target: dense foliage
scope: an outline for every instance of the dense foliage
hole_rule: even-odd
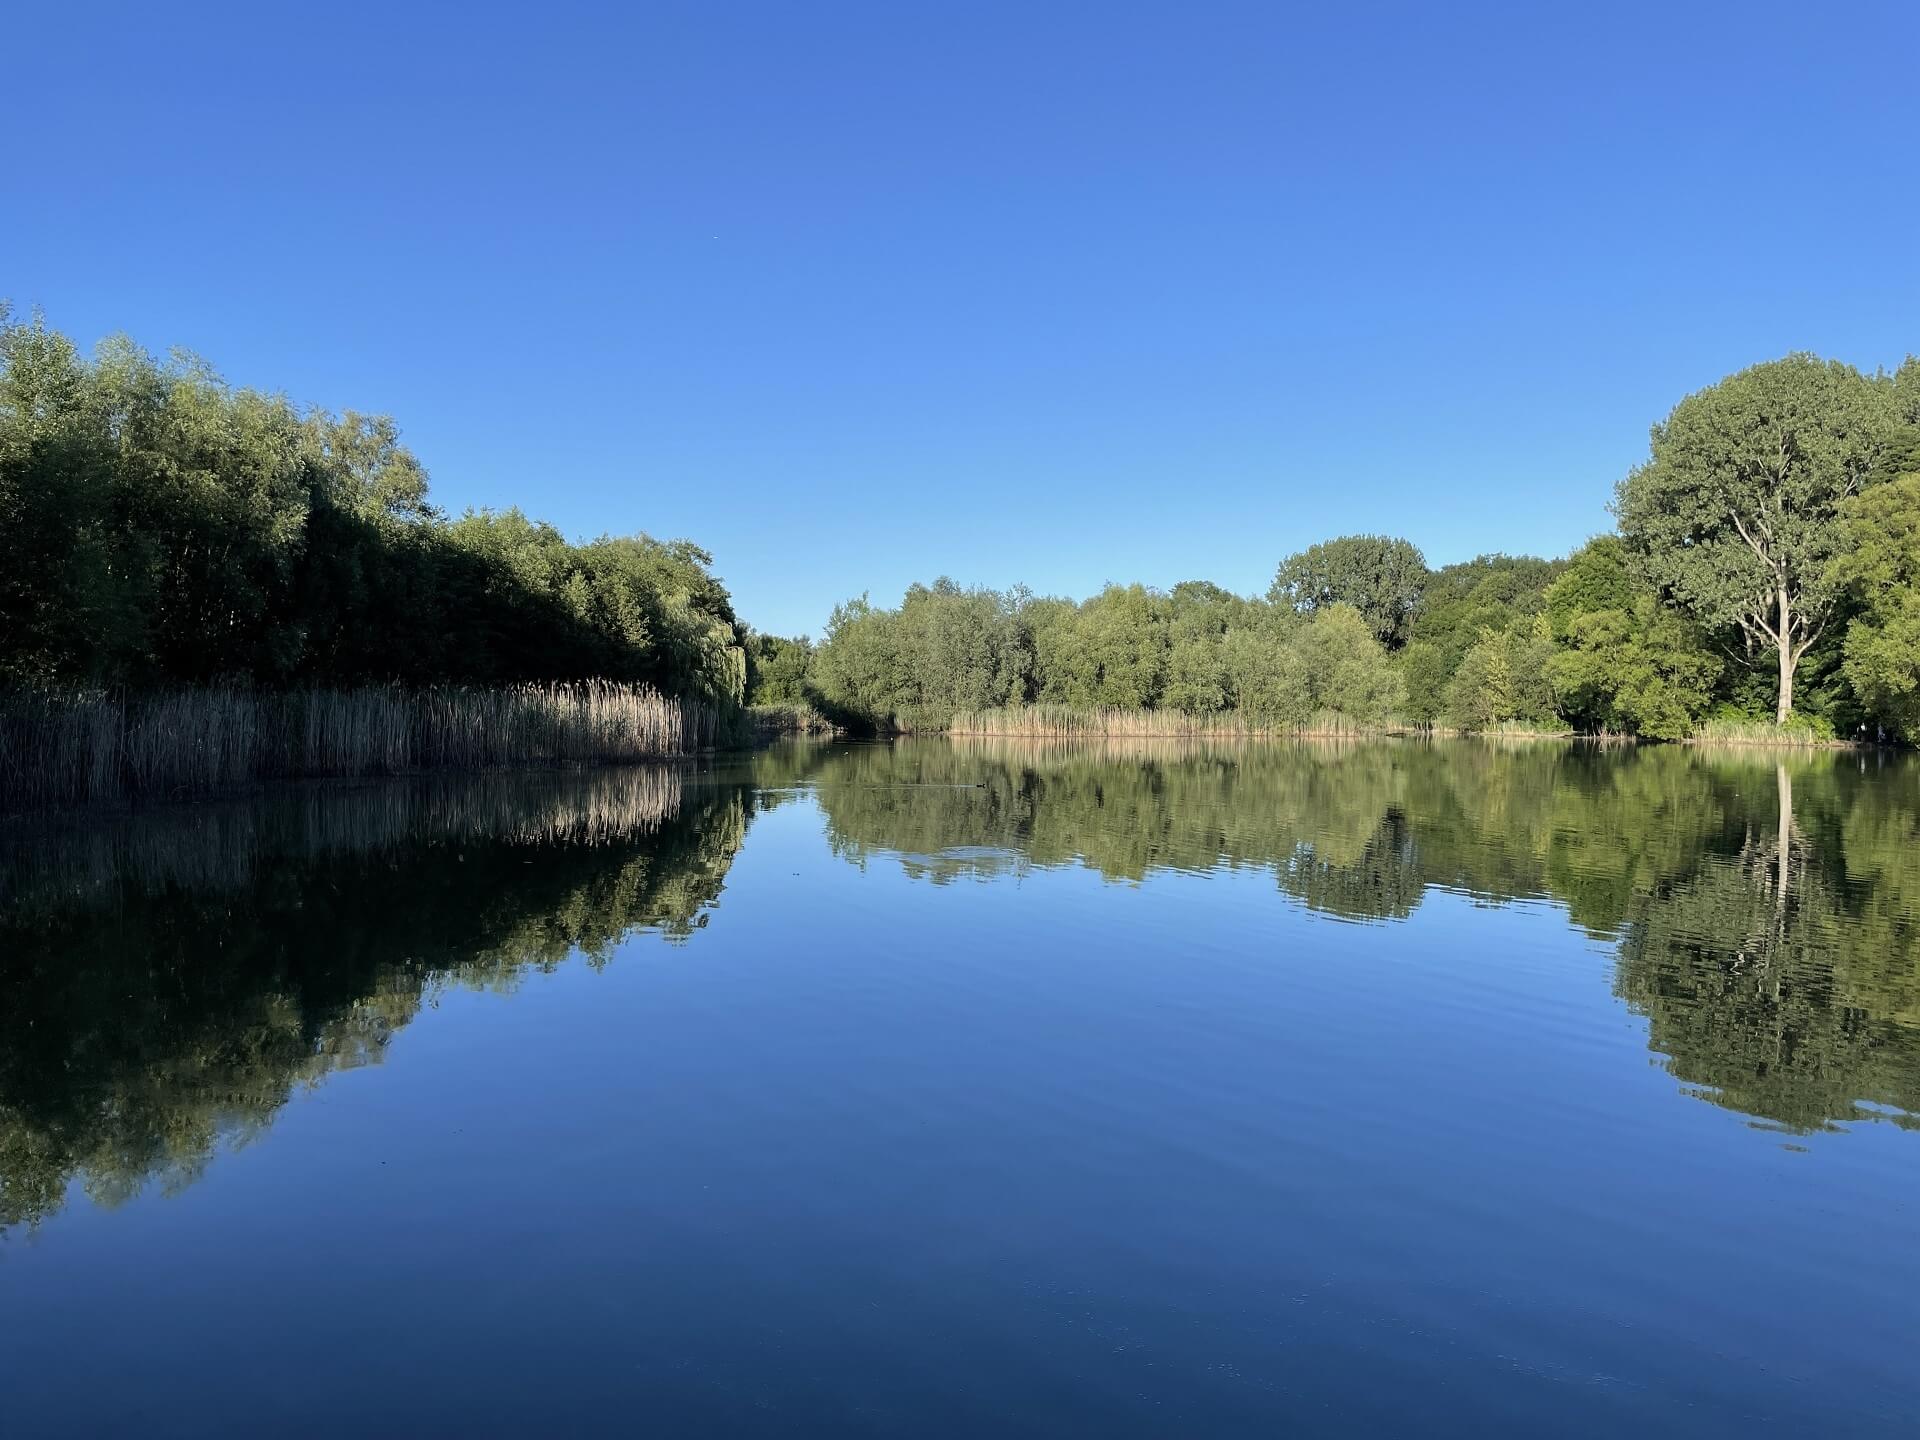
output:
[[[1920,741],[1920,475],[1919,471],[1859,495],[1846,507],[1843,524],[1844,545],[1832,571],[1835,582],[1848,588],[1861,609],[1846,635],[1844,675],[1868,709],[1890,720],[1910,740]]]
[[[956,713],[1031,704],[1140,710],[1164,709],[1200,716],[1230,712],[1275,728],[1302,728],[1329,714],[1364,723],[1382,723],[1399,712],[1405,701],[1403,681],[1357,609],[1333,603],[1310,614],[1239,597],[1202,581],[1183,584],[1164,594],[1139,586],[1111,586],[1085,602],[960,587],[946,579],[910,589],[898,610],[881,609],[862,599],[837,608],[805,682],[815,704],[858,725],[943,728]]]
[[[1310,612],[1335,604],[1348,604],[1357,610],[1381,643],[1396,649],[1406,643],[1429,576],[1423,554],[1407,540],[1385,536],[1347,536],[1311,546],[1281,563],[1267,597],[1270,601]]]
[[[1784,725],[1792,711],[1794,679],[1799,663],[1835,619],[1841,591],[1833,576],[1842,543],[1841,506],[1864,487],[1887,457],[1897,435],[1894,383],[1839,364],[1798,355],[1745,370],[1687,398],[1653,431],[1651,458],[1622,481],[1615,504],[1622,531],[1641,571],[1673,604],[1711,630],[1736,633],[1747,656],[1771,659],[1777,674],[1776,719]]]
[[[1265,599],[1246,598],[1197,580],[1163,591],[1114,584],[1084,602],[963,588],[948,580],[910,589],[898,610],[856,600],[836,609],[821,647],[779,641],[777,679],[769,649],[768,699],[810,702],[854,726],[945,726],[955,714],[1040,705],[1224,715],[1267,728],[1305,728],[1332,714],[1345,724],[1578,731],[1664,739],[1757,732],[1769,720],[1801,739],[1868,734],[1920,739],[1920,360],[1879,376],[1798,354],[1744,371],[1683,401],[1653,432],[1650,458],[1618,487],[1620,534],[1597,537],[1565,561],[1491,554],[1434,569],[1408,540],[1378,535],[1341,536],[1282,559]]]
[[[426,473],[386,418],[300,409],[284,398],[229,386],[203,364],[181,356],[161,362],[125,340],[108,341],[90,361],[64,337],[38,323],[13,323],[0,311],[0,680],[141,687],[235,681],[263,686],[602,679],[651,683],[669,692],[737,703],[745,685],[744,634],[706,553],[688,542],[608,536],[580,546],[516,510],[443,518],[428,501]]]
[[[1433,569],[1410,541],[1382,534],[1336,537],[1281,559],[1264,599],[1193,580],[1164,591],[1116,583],[1084,601],[937,583],[912,586],[896,609],[854,599],[835,610],[822,643],[750,634],[698,546],[635,535],[576,543],[516,510],[445,517],[428,502],[426,474],[389,419],[302,409],[282,397],[230,387],[192,358],[157,360],[123,339],[106,342],[90,361],[59,333],[0,314],[0,683],[144,690],[183,685],[283,688],[613,680],[731,705],[742,700],[873,729],[947,726],[955,715],[1042,706],[1220,716],[1263,728],[1376,726],[1565,729],[1673,738],[1771,720],[1807,735],[1920,734],[1920,360],[1878,376],[1801,354],[1753,367],[1685,399],[1653,430],[1649,457],[1617,489],[1619,528],[1563,560],[1490,555]]]

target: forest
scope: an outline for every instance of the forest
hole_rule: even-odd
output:
[[[644,758],[685,753],[742,735],[746,632],[702,548],[638,534],[575,543],[516,509],[448,516],[429,501],[426,472],[389,418],[302,408],[285,397],[231,386],[192,356],[154,357],[123,337],[105,341],[91,359],[39,320],[16,321],[0,308],[0,811],[135,797],[212,793],[264,778]]]
[[[1920,360],[1885,376],[1800,354],[1751,368],[1685,399],[1653,430],[1649,458],[1620,481],[1613,504],[1618,528],[1555,560],[1494,554],[1434,568],[1408,539],[1356,534],[1312,545],[1281,560],[1266,595],[1247,598],[1200,580],[1162,590],[1114,583],[1085,601],[960,586],[947,579],[912,587],[892,610],[856,598],[835,609],[821,643],[761,635],[750,642],[751,699],[758,704],[810,708],[852,728],[1048,734],[1383,728],[1570,732],[1661,739],[1920,739]]]
[[[935,730],[1044,735],[1416,730],[1573,732],[1658,739],[1920,739],[1920,360],[1885,375],[1802,354],[1754,366],[1686,398],[1652,430],[1648,457],[1618,483],[1614,530],[1555,560],[1494,554],[1434,568],[1410,540],[1383,535],[1340,536],[1281,558],[1266,593],[1248,597],[1199,579],[1160,589],[1117,582],[1084,600],[934,581],[887,609],[863,596],[836,607],[819,642],[753,633],[698,544],[631,534],[577,542],[516,509],[448,515],[429,501],[426,472],[388,417],[329,412],[228,383],[192,356],[157,358],[121,337],[86,355],[58,331],[0,310],[0,802],[210,789],[236,778],[299,773],[381,773],[471,756],[502,763],[670,752],[745,737],[742,706],[860,733]],[[223,735],[221,756],[167,757],[166,728]]]
[[[301,408],[286,398],[233,387],[192,356],[157,359],[122,337],[106,341],[91,360],[45,324],[0,314],[0,682],[134,688],[242,683],[259,687],[614,681],[738,704],[745,684],[743,629],[705,551],[688,542],[608,535],[580,545],[516,510],[449,517],[429,502],[426,471],[388,418]]]

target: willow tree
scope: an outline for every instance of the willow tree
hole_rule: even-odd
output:
[[[1792,711],[1794,674],[1802,657],[1826,630],[1842,592],[1830,570],[1843,539],[1839,507],[1867,481],[1892,439],[1891,387],[1842,364],[1799,354],[1749,368],[1684,399],[1652,433],[1651,458],[1621,481],[1614,506],[1623,536],[1644,574],[1668,599],[1708,628],[1735,636],[1750,662],[1778,666],[1777,722],[1784,724]]]

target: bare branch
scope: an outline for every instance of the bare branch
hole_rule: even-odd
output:
[[[1750,533],[1738,512],[1730,510],[1729,517],[1743,540],[1761,561],[1777,574],[1780,568],[1759,541]],[[1756,524],[1762,527],[1770,540],[1772,531],[1756,517]]]

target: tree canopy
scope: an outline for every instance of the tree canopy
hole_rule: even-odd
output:
[[[944,726],[958,713],[1037,705],[1235,717],[1263,728],[1301,726],[1324,712],[1361,725],[1584,730],[1678,739],[1714,725],[1789,720],[1816,735],[1890,729],[1920,741],[1920,572],[1912,520],[1920,497],[1920,359],[1887,376],[1800,354],[1749,368],[1685,398],[1652,432],[1648,458],[1617,486],[1618,529],[1564,559],[1489,554],[1433,568],[1409,539],[1378,534],[1343,535],[1285,555],[1264,598],[1194,578],[1165,589],[1117,582],[1082,600],[938,581],[911,586],[892,609],[865,596],[836,608],[820,644],[752,634],[698,544],[634,534],[577,541],[517,509],[447,517],[429,499],[427,472],[390,418],[301,407],[282,396],[232,386],[192,356],[158,359],[120,337],[84,357],[64,335],[0,312],[0,686],[156,688],[236,684],[265,688],[611,680],[714,701],[805,707],[857,727]]]
[[[106,342],[90,361],[57,331],[0,317],[0,680],[142,686],[241,681],[265,686],[598,679],[650,682],[667,691],[737,702],[745,690],[744,633],[706,552],[689,542],[613,535],[580,545],[515,510],[445,519],[428,501],[426,472],[389,418],[299,408],[284,397],[231,387],[191,356],[158,360],[122,338]]]
[[[1331,605],[1346,604],[1356,609],[1380,643],[1395,650],[1407,642],[1429,573],[1423,555],[1409,540],[1381,535],[1353,535],[1318,543],[1281,561],[1268,594],[1269,601],[1309,613]]]
[[[1801,659],[1831,623],[1840,592],[1832,570],[1842,542],[1841,506],[1864,486],[1888,453],[1896,425],[1890,383],[1841,364],[1799,354],[1749,368],[1685,399],[1652,432],[1651,457],[1622,480],[1615,501],[1621,532],[1642,573],[1674,604],[1710,630],[1735,632],[1746,655],[1773,664],[1777,673],[1777,719],[1783,724],[1792,710],[1794,676]]]
[[[1865,492],[1847,503],[1843,520],[1847,544],[1834,563],[1832,581],[1850,588],[1861,609],[1846,634],[1844,670],[1848,681],[1870,709],[1894,725],[1909,742],[1920,742],[1920,472]]]

